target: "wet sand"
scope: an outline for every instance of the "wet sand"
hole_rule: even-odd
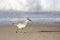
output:
[[[16,31],[16,26],[0,26],[0,40],[60,40],[60,26],[47,26],[43,25],[45,26],[33,26],[35,27],[31,26],[28,26],[22,30],[19,30],[17,34],[15,31]]]

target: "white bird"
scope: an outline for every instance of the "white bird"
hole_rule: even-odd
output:
[[[16,33],[18,32],[18,29],[22,29],[22,31],[24,27],[25,28],[28,22],[32,20],[29,18],[28,18],[24,21],[20,22],[16,24],[17,28]]]

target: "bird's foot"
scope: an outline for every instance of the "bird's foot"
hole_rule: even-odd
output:
[[[18,33],[17,30],[16,33]]]
[[[23,28],[22,29],[23,31]]]

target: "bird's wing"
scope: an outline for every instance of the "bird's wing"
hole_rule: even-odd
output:
[[[17,24],[24,24],[26,22],[24,21],[19,21],[21,22],[17,22]]]

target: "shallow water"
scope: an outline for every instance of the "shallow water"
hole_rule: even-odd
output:
[[[11,25],[13,23],[17,23],[15,22],[21,21],[28,17],[30,17],[32,21],[33,22],[29,22],[29,25],[38,25],[42,24],[49,25],[60,25],[60,12],[39,12],[41,13],[36,12],[32,13],[33,12],[0,12],[0,24],[5,25]]]

